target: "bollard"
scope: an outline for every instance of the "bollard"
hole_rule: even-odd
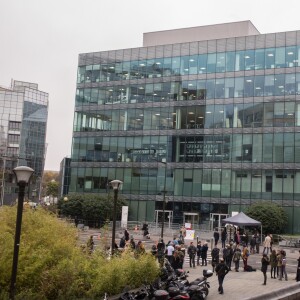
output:
[[[210,241],[211,245],[211,249],[215,248],[214,247],[214,238],[212,237]]]

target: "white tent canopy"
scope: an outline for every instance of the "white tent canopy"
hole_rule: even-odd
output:
[[[240,227],[241,226],[260,226],[261,228],[261,242],[262,240],[262,227],[261,222],[253,219],[248,216],[242,212],[238,213],[238,214],[228,218],[222,220],[223,224],[224,223],[235,225]]]

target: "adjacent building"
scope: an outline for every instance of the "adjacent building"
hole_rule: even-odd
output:
[[[72,152],[70,193],[107,193],[108,183],[115,178],[124,181],[121,193],[128,200],[130,220],[170,220],[177,223],[189,222],[200,223],[208,221],[212,214],[225,214],[243,210],[256,201],[272,201],[284,207],[289,217],[288,232],[300,233],[300,125],[300,31],[260,34],[250,21],[145,33],[143,47],[81,54],[79,56]]]
[[[12,80],[10,88],[0,87],[0,146],[1,186],[1,205],[6,204],[8,205],[14,203],[17,197],[16,185],[14,181],[14,176],[12,171],[16,166],[23,165],[33,168],[35,172],[32,178],[31,183],[26,193],[27,198],[34,201],[37,200],[40,194],[40,189],[44,166],[46,149],[46,132],[48,112],[48,94],[37,89],[39,84]]]

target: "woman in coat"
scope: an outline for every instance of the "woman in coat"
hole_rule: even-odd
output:
[[[276,279],[277,269],[277,259],[276,250],[273,249],[271,254],[270,255],[271,274],[271,278],[272,278]]]

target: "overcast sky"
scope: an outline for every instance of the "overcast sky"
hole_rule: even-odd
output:
[[[40,90],[49,93],[49,106],[47,138],[46,170],[59,170],[59,165],[64,156],[70,156],[71,152],[73,115],[75,99],[78,54],[82,53],[142,46],[142,37],[144,32],[148,32],[172,29],[246,20],[251,20],[260,33],[265,33],[300,30],[300,0],[294,0],[287,1],[255,0],[248,1],[242,0],[154,0],[148,1],[142,0],[20,0],[0,0],[0,85],[9,87],[12,79],[38,83]]]

